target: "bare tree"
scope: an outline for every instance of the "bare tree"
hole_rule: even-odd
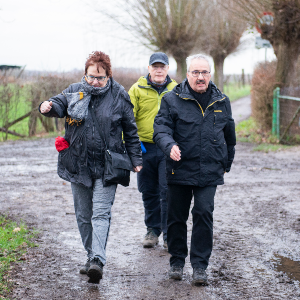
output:
[[[300,0],[231,0],[234,1],[239,12],[237,15],[240,19],[247,20],[249,24],[254,26],[258,20],[261,20],[260,16],[265,12],[272,12],[274,18],[272,22],[261,22],[259,25],[262,32],[261,34],[262,38],[269,40],[274,48],[274,52],[277,57],[276,81],[278,82],[278,85],[285,86],[289,85],[293,80],[297,60],[300,54]]]
[[[186,67],[185,62],[186,58],[192,51],[200,35],[204,33],[203,24],[202,20],[206,12],[207,1],[199,0],[117,0],[118,6],[123,8],[126,13],[126,17],[105,12],[104,13],[111,18],[119,23],[122,27],[127,29],[146,47],[154,51],[163,51],[173,56],[177,64],[177,76],[181,78],[185,78]],[[131,21],[128,20],[128,15],[131,16]]]
[[[232,11],[221,9],[222,7],[219,2],[219,0],[211,1],[207,8],[207,12],[205,24],[205,33],[200,36],[196,47],[200,49],[212,56],[214,63],[214,81],[220,90],[223,90],[223,71],[224,61],[227,56],[239,50],[238,46],[240,45],[240,39],[247,26],[246,22],[238,20],[232,16]],[[232,5],[232,1],[226,1]]]

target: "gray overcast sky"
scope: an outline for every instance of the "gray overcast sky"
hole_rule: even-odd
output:
[[[83,69],[88,54],[95,50],[101,50],[110,55],[113,67],[125,67],[142,68],[148,66],[149,50],[138,47],[121,39],[121,36],[131,37],[126,31],[120,34],[120,30],[112,29],[112,25],[107,23],[100,14],[95,12],[93,8],[96,3],[101,3],[97,5],[98,10],[102,6],[113,9],[112,2],[107,0],[96,1],[76,0],[16,0],[12,1],[6,0],[0,0],[0,39],[1,43],[0,58],[0,64],[26,65],[26,70],[59,71],[69,71],[75,69]],[[240,74],[243,67],[246,73],[252,73],[254,65],[259,61],[265,61],[265,49],[256,50],[253,43],[248,49],[229,57],[225,60],[224,71],[228,74]],[[267,52],[269,61],[274,58],[273,50],[268,48]],[[175,60],[170,59],[170,70],[176,70]]]

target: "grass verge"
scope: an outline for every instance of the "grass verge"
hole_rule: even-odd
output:
[[[9,294],[11,291],[12,284],[11,283],[8,272],[12,263],[23,260],[24,258],[23,253],[24,255],[29,247],[33,247],[37,246],[31,240],[36,236],[37,232],[28,229],[25,224],[21,222],[18,224],[7,217],[0,215],[0,296],[1,299],[6,299],[5,296]]]
[[[224,85],[224,92],[229,98],[231,102],[246,96],[250,95],[251,89],[251,85],[240,86],[236,83],[232,83]]]
[[[243,142],[249,142],[259,144],[252,149],[255,151],[261,151],[263,152],[276,151],[289,148],[292,146],[283,145],[278,143],[277,137],[271,134],[271,132],[263,132],[257,125],[252,117],[241,122],[236,126],[236,130],[237,140]]]

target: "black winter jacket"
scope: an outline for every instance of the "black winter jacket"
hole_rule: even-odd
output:
[[[92,187],[92,179],[103,178],[104,157],[105,145],[89,112],[85,120],[79,125],[68,122],[68,115],[67,110],[68,104],[64,93],[74,93],[79,91],[81,83],[74,83],[60,94],[49,99],[53,103],[52,108],[48,113],[44,114],[47,117],[56,117],[61,118],[66,117],[64,138],[69,142],[70,146],[59,153],[58,162],[58,175],[65,180],[83,185],[88,187]],[[108,129],[109,120],[111,123],[110,132],[105,135],[109,149],[121,153],[126,149],[134,167],[142,165],[142,161],[141,148],[136,125],[133,113],[133,106],[127,93],[123,87],[111,78],[112,81],[110,97],[98,96],[93,95],[90,102],[89,109],[94,109],[95,114],[100,126],[104,130]],[[108,109],[109,101],[115,101],[111,112],[111,116],[108,116]],[[111,98],[115,98],[120,88],[122,89],[117,100]],[[124,143],[122,139],[122,131],[123,133]]]
[[[224,183],[224,171],[229,172],[234,158],[236,140],[235,131],[235,125],[232,116],[230,101],[226,95],[222,94],[212,82],[210,82],[212,89],[210,100],[205,112],[193,97],[190,92],[187,86],[187,78],[182,83],[178,85],[170,92],[165,95],[162,99],[160,110],[157,115],[154,122],[154,132],[153,139],[167,156],[167,164],[166,171],[168,184],[191,185],[203,187],[213,185],[220,185]],[[170,158],[170,152],[172,147],[177,144],[181,152],[181,160],[177,162]]]

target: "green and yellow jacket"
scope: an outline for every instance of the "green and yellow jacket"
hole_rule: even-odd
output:
[[[154,119],[158,112],[160,108],[161,102],[162,97],[167,93],[173,89],[177,84],[175,80],[172,80],[160,94],[147,82],[147,77],[143,76],[130,88],[129,92],[128,92],[132,103],[134,106],[133,110],[138,130],[139,139],[143,142],[153,143],[153,127]]]

